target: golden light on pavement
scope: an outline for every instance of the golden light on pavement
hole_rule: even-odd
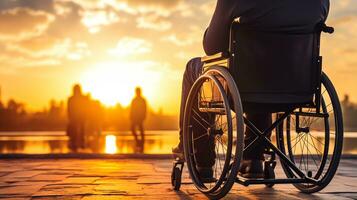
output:
[[[109,154],[113,154],[117,153],[116,137],[117,136],[111,135],[107,135],[105,138],[105,153]]]

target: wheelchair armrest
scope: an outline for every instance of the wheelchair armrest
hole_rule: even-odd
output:
[[[331,34],[334,33],[334,28],[326,25],[327,24],[323,23],[320,25],[320,28],[322,32]]]
[[[205,56],[201,58],[201,62],[204,63],[208,63],[217,61],[229,58],[229,53],[227,52],[222,52],[209,56]]]

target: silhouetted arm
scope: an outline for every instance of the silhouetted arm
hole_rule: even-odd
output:
[[[72,109],[73,111],[72,105],[72,101],[70,97],[67,102],[67,116],[69,121],[70,121],[73,119],[72,115],[73,117]]]
[[[134,110],[133,106],[134,108],[135,105],[134,98],[131,102],[130,107],[129,119],[131,120],[135,119],[134,118],[135,113],[133,112]]]
[[[330,0],[322,0],[322,13],[324,20],[325,21],[326,21],[329,13],[330,5]]]
[[[147,104],[145,99],[143,99],[143,111],[144,119],[146,119],[147,113]]]
[[[207,55],[212,55],[221,52],[225,51],[228,49],[230,25],[233,19],[233,14],[234,4],[232,0],[218,0],[216,6],[214,13],[208,28],[206,30],[204,35],[203,44],[204,49]]]

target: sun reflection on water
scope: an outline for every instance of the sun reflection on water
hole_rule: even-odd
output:
[[[52,132],[0,132],[0,154],[9,154],[13,153],[26,154],[46,154],[69,153],[68,144],[68,139],[65,132],[59,134]],[[91,140],[88,149],[82,150],[86,153],[126,154],[135,153],[135,141],[130,132],[106,132],[98,138]],[[144,154],[170,154],[172,147],[176,146],[179,142],[178,131],[147,131],[145,139],[144,150]],[[344,135],[344,143],[343,154],[357,154],[357,132],[346,132]],[[296,147],[296,153],[299,154],[303,152],[299,149],[302,147]],[[333,145],[334,138],[330,137],[330,145]],[[321,133],[315,132],[316,137],[320,137]],[[275,143],[275,137],[272,137],[272,142]],[[323,148],[322,144],[321,146],[315,146],[318,148]]]
[[[116,140],[116,136],[112,135],[107,135],[105,138],[105,153],[109,154],[113,154],[117,153],[117,147]]]

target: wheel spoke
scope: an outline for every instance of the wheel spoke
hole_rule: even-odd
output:
[[[208,127],[204,125],[203,125],[199,119],[198,119],[194,116],[191,117],[199,124],[199,125],[205,129]]]
[[[309,149],[308,151],[312,154],[312,156],[311,156],[318,170],[318,165],[312,153]]]
[[[309,135],[311,138],[311,140],[316,151],[316,156],[317,154],[321,163],[322,161],[322,156],[317,152],[319,151],[314,142],[314,137],[313,139],[311,135]]]
[[[303,150],[302,145],[303,144],[299,143],[300,144],[300,148],[302,152],[301,155],[299,165],[300,170],[301,168],[301,166],[303,158]]]
[[[195,138],[193,138],[193,141],[195,141],[206,136],[207,137],[209,135],[205,134],[203,134]]]
[[[192,109],[194,113],[195,114],[204,122],[208,125],[205,127],[209,126],[207,127],[211,126],[211,123],[210,123],[203,118],[199,113],[197,113],[199,112],[194,109]]]
[[[300,134],[299,133],[297,137],[299,137],[299,140],[291,147],[294,148],[297,144],[298,142],[299,144],[302,138],[302,135]]]
[[[324,145],[324,143],[323,143],[319,140],[317,139],[319,138],[317,138],[311,134],[310,135],[310,136],[320,143],[322,145]]]
[[[322,154],[322,153],[318,148],[313,145],[312,145],[318,153]],[[309,144],[311,144],[310,142]],[[311,138],[312,138],[312,137],[311,136]]]

